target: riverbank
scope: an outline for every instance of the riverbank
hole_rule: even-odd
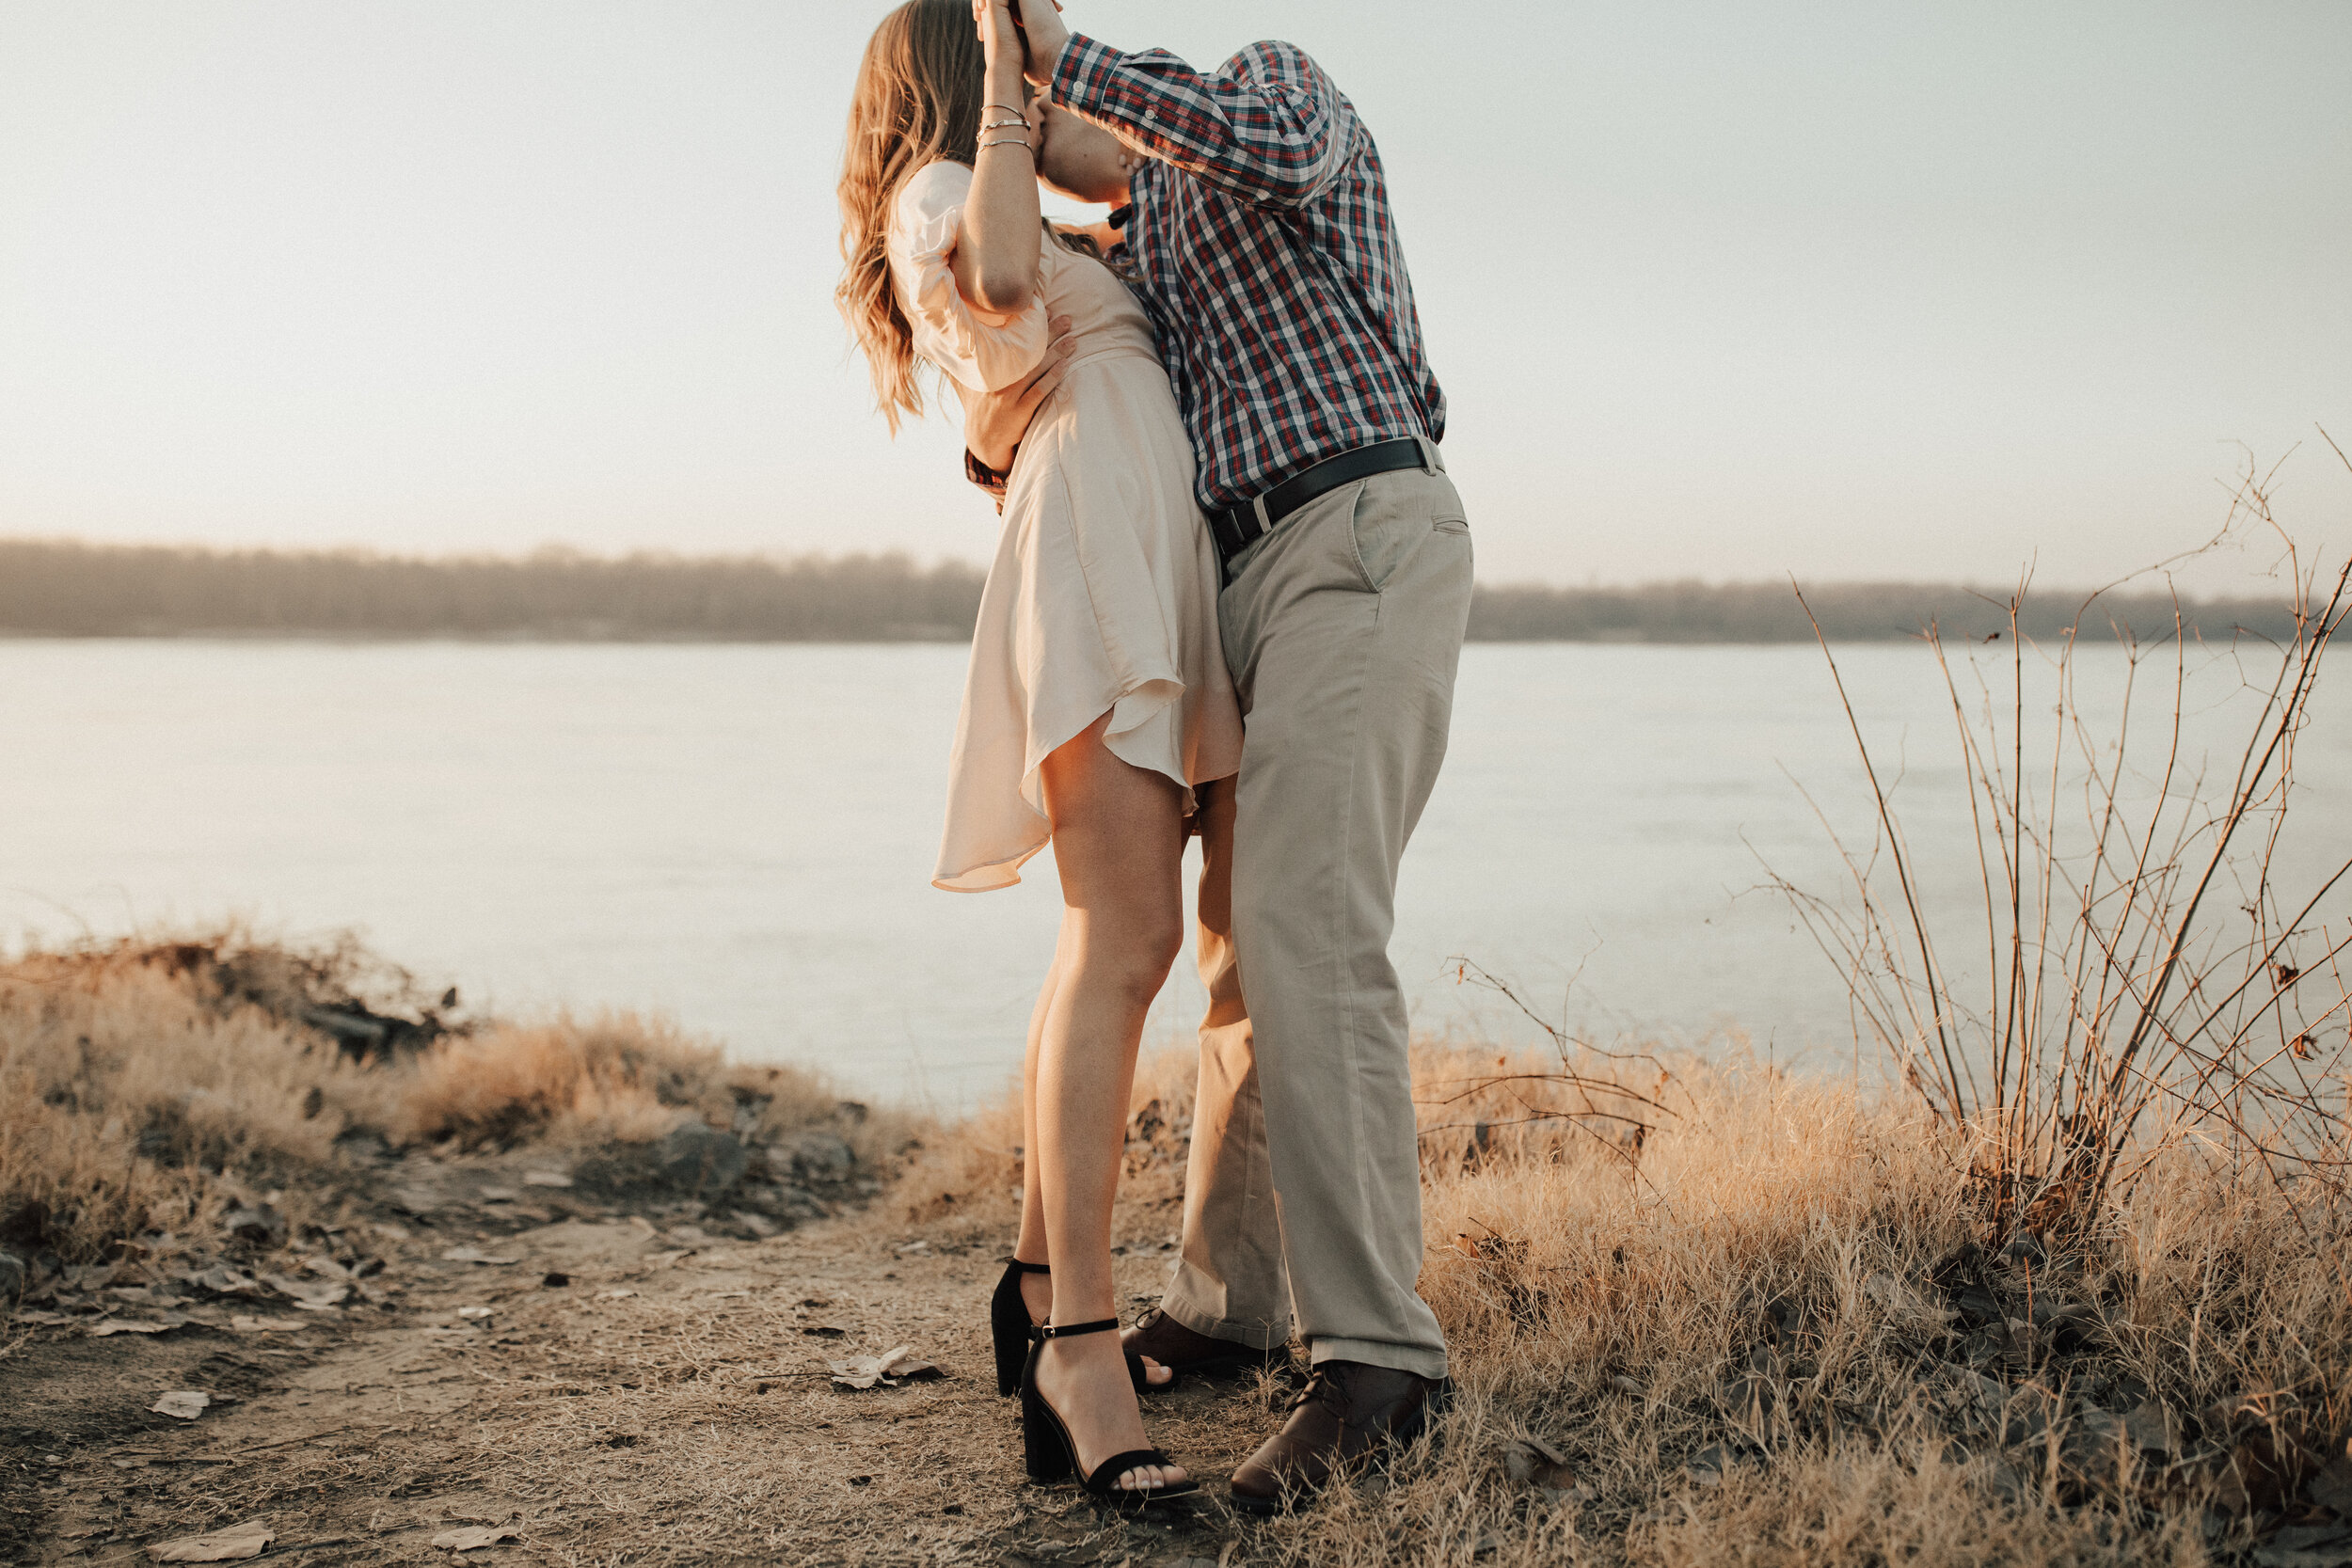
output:
[[[0,1240],[22,1268],[0,1356],[0,1546],[24,1562],[133,1561],[161,1543],[241,1526],[269,1561],[445,1560],[453,1531],[493,1538],[469,1558],[576,1562],[1870,1563],[2244,1563],[2307,1568],[2352,1560],[2352,1313],[2311,1224],[2341,1225],[2342,1203],[2293,1212],[2251,1169],[2196,1141],[2152,1151],[2156,1172],[2075,1241],[1992,1227],[1947,1135],[1902,1104],[1750,1060],[1421,1053],[1428,1296],[1455,1348],[1458,1397],[1429,1440],[1307,1512],[1260,1525],[1208,1500],[1172,1526],[1126,1522],[1019,1477],[1011,1415],[989,1377],[983,1304],[1011,1228],[1020,1135],[1009,1106],[945,1126],[836,1099],[807,1074],[743,1067],[650,1021],[482,1021],[351,949],[294,952],[230,939],[27,958],[0,974]],[[1148,1303],[1169,1262],[1191,1116],[1182,1058],[1160,1058],[1138,1085],[1118,1231],[1122,1306]],[[1148,1407],[1154,1437],[1216,1481],[1275,1424],[1281,1386],[1192,1386]],[[190,1416],[151,1409],[171,1393],[206,1396]]]
[[[356,550],[233,549],[0,538],[0,635],[655,642],[868,642],[968,641],[985,577],[980,565],[948,559],[923,566],[903,555],[691,557],[649,552],[612,558],[553,548],[524,557],[398,557]],[[2085,613],[2090,590],[2048,586],[2027,595],[2011,619],[2009,588],[1912,581],[1810,582],[1802,605],[1786,580],[1715,583],[1681,578],[1616,586],[1481,582],[1474,594],[1467,633],[1472,641],[1575,641],[1686,644],[1810,643],[1818,627],[1834,641],[1909,641],[1932,625],[1958,642],[2014,632],[2044,640],[2169,635],[2178,611],[2189,632],[2223,644],[2239,632],[2291,641],[2296,624],[2286,598],[2176,600],[2160,587],[2104,593]]]

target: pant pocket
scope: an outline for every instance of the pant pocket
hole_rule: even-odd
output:
[[[1350,528],[1357,570],[1365,590],[1378,594],[1431,532],[1431,519],[1426,510],[1395,504],[1395,498],[1383,493],[1391,487],[1376,487],[1359,483],[1359,494],[1353,499]]]

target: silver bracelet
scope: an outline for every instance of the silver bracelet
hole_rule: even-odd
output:
[[[985,103],[982,110],[998,109],[1018,116],[1025,117],[1025,109],[1010,105],[993,103]]]
[[[1020,147],[1034,153],[1034,149],[1026,139],[1009,138],[1001,138],[994,141],[984,141],[977,144],[977,150],[996,146],[1009,145]]]

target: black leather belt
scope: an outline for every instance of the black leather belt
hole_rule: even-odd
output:
[[[1222,562],[1226,563],[1303,505],[1338,487],[1375,474],[1424,466],[1422,443],[1408,436],[1359,447],[1317,463],[1265,491],[1255,502],[1206,514]]]

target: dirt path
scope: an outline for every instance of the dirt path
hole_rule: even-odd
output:
[[[761,1242],[717,1241],[636,1217],[563,1220],[478,1241],[501,1263],[443,1262],[438,1254],[462,1238],[443,1229],[395,1261],[408,1287],[398,1310],[284,1316],[280,1331],[228,1333],[194,1325],[159,1338],[56,1339],[25,1345],[0,1366],[16,1450],[4,1458],[22,1563],[144,1563],[150,1544],[257,1520],[276,1535],[262,1560],[298,1563],[450,1561],[433,1538],[461,1526],[511,1527],[517,1538],[459,1560],[580,1563],[1213,1563],[1245,1555],[1247,1529],[1216,1500],[1173,1525],[1128,1523],[1094,1510],[1072,1487],[1030,1487],[1021,1476],[1013,1409],[994,1393],[984,1324],[994,1254],[890,1235],[852,1215]],[[1154,1437],[1206,1474],[1221,1478],[1269,1426],[1270,1389],[1226,1387],[1156,1398],[1147,1411]],[[903,1344],[942,1367],[941,1379],[854,1391],[833,1384],[827,1363]],[[144,1408],[169,1388],[207,1392],[216,1402],[189,1423]],[[1121,1291],[1148,1300],[1166,1273],[1164,1258],[1124,1259]]]

